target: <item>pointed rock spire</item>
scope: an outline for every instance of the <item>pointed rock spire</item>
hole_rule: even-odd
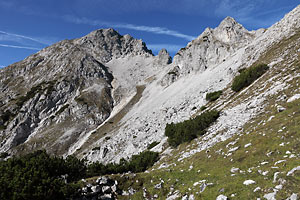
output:
[[[164,48],[160,50],[158,56],[158,62],[161,64],[168,64],[172,63],[172,58],[169,54],[166,49],[164,49]]]

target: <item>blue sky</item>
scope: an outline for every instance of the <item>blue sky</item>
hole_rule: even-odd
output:
[[[215,27],[227,16],[232,16],[249,30],[254,30],[262,27],[267,28],[280,19],[299,4],[299,0],[289,0],[285,1],[281,0],[0,0],[0,66],[6,66],[15,62],[19,61],[45,47],[64,39],[71,39],[81,37],[96,29],[113,27],[122,35],[129,34],[136,38],[141,39],[146,42],[147,46],[156,54],[161,48],[166,48],[172,56],[181,48],[194,38],[201,34],[206,27]]]

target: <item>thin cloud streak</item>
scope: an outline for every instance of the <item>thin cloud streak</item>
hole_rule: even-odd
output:
[[[179,38],[182,38],[188,41],[190,41],[196,38],[196,37],[184,34],[177,31],[166,29],[168,28],[162,27],[158,27],[142,26],[131,24],[124,24],[105,22],[97,20],[93,20],[85,18],[78,18],[71,16],[64,16],[63,19],[68,22],[79,24],[83,24],[95,26],[103,26],[117,28],[121,28],[133,30],[138,31],[142,31],[151,33],[156,34],[167,35]]]
[[[23,39],[30,40],[36,42],[40,44],[46,45],[50,45],[49,44],[37,39],[30,37],[22,35],[11,33],[3,31],[0,30],[0,33],[10,36]]]
[[[12,45],[0,44],[0,47],[2,47],[15,48],[22,49],[37,50],[42,50],[39,48],[32,47],[22,46]]]

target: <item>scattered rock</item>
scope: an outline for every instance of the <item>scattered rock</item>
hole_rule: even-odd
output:
[[[292,174],[296,171],[300,171],[300,166],[299,166],[297,167],[296,167],[291,170],[287,173],[287,177],[288,176],[294,175]]]
[[[157,184],[153,187],[156,189],[161,189],[163,186],[163,182],[161,182]]]
[[[136,191],[132,188],[130,187],[128,191],[129,194],[132,195],[136,193]]]
[[[274,193],[269,193],[264,195],[264,198],[268,200],[276,200],[275,195],[276,197],[276,191],[272,192]]]
[[[200,193],[204,192],[205,188],[206,190],[207,184],[206,183],[202,183],[200,186]]]
[[[282,112],[286,110],[287,109],[282,106],[278,105],[277,107],[277,111],[280,112]]]
[[[290,197],[285,200],[298,200],[298,195],[295,193],[293,193]]]
[[[232,172],[230,173],[235,173],[241,170],[238,168],[232,167],[230,171]]]
[[[252,145],[253,144],[249,143],[245,145],[244,144],[244,148],[246,148]]]
[[[274,175],[273,182],[274,184],[277,180],[278,176],[280,173],[281,172],[275,172]]]
[[[108,178],[104,176],[100,177],[96,180],[96,184],[97,182],[99,185],[103,185],[107,184],[107,182]]]
[[[217,200],[228,200],[227,196],[223,195],[219,195],[216,199]]]
[[[280,160],[274,163],[276,164],[273,165],[276,165],[287,161],[285,160]]]
[[[101,191],[101,187],[98,185],[94,186],[91,187],[92,192],[97,193]]]
[[[300,99],[300,94],[295,94],[295,95],[288,99],[287,101],[288,103],[294,101],[298,99]]]
[[[261,190],[261,188],[260,187],[256,187],[253,191],[253,192],[257,192]]]
[[[129,195],[129,193],[122,191],[118,189],[118,182],[111,179],[107,177],[103,176],[101,177],[100,177],[95,181],[96,185],[88,184],[84,187],[81,190],[81,198],[86,200],[101,199],[115,199],[117,195],[121,194],[124,195]]]
[[[256,182],[252,180],[247,180],[242,183],[245,185],[255,184]]]
[[[280,190],[283,188],[283,185],[279,184],[281,185],[277,185],[276,184],[275,189]]]
[[[230,153],[228,152],[233,152],[239,149],[239,146],[232,148],[227,152]]]
[[[223,193],[225,190],[226,189],[222,188],[219,190],[219,193]]]

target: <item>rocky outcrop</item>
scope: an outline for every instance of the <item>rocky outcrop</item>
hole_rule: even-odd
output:
[[[167,65],[172,63],[172,58],[169,54],[166,49],[162,49],[158,52],[160,53],[155,57],[157,57],[156,64],[156,65],[161,66]]]
[[[104,176],[98,178],[95,183],[91,184],[90,183],[81,189],[81,197],[77,198],[77,200],[91,200],[104,199],[108,199],[112,200],[116,199],[117,195],[121,195],[123,193],[122,192],[118,187],[118,182],[114,180]]]

